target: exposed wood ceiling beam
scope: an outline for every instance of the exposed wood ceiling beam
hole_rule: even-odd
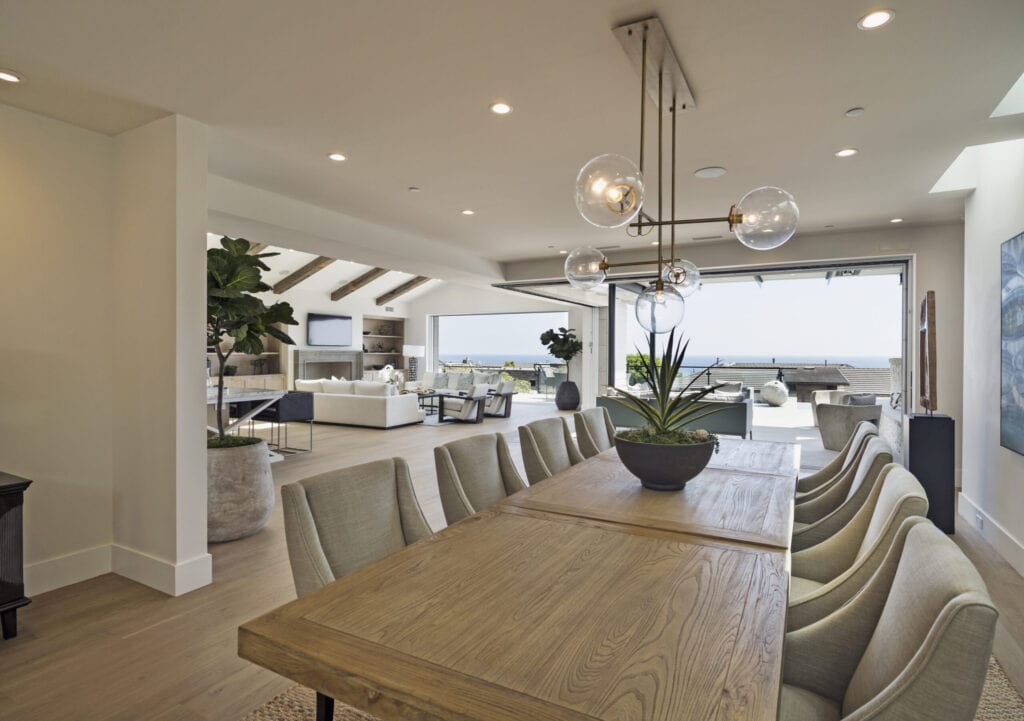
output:
[[[246,254],[252,255],[256,255],[260,253],[268,247],[266,243],[250,242],[250,247]]]
[[[319,256],[301,268],[281,280],[273,286],[273,292],[277,294],[283,293],[335,262],[335,259],[323,256]]]
[[[344,285],[331,293],[331,300],[336,301],[358,290],[373,281],[381,277],[390,271],[387,269],[375,267]]]
[[[375,301],[376,305],[381,306],[386,304],[422,285],[431,279],[423,276],[417,276],[381,296],[377,297]]]

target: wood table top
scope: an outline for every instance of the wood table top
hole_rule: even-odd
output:
[[[614,453],[603,454],[239,628],[240,656],[382,719],[410,721],[671,721],[682,719],[776,721],[780,690],[788,587],[788,551],[779,534],[791,525],[795,454],[781,444],[723,445],[722,464],[752,463],[748,470],[710,467],[681,493],[642,492],[635,477],[628,485],[615,469],[622,466]]]
[[[788,582],[783,552],[680,534],[508,507],[483,512],[239,628],[239,655],[383,719],[514,721],[730,719],[775,720],[780,687]]]
[[[798,466],[798,447],[789,444],[759,441],[722,440],[720,453],[713,456],[711,464],[680,491],[664,492],[645,489],[623,465],[613,448],[508,498],[504,503],[530,509],[788,549],[792,533],[793,503]]]

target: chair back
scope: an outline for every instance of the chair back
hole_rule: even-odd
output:
[[[508,394],[515,393],[515,381],[502,381],[495,387],[495,395],[491,396],[487,401],[485,412],[489,415],[499,415],[504,413],[506,406],[509,401]]]
[[[327,472],[282,487],[286,538],[296,589],[300,597],[340,577],[432,534],[416,497],[407,463],[402,458],[392,458]]]
[[[869,421],[862,421],[857,424],[853,434],[840,454],[843,458],[842,471],[859,459],[860,452],[869,438],[878,436],[878,427],[873,423]]]
[[[589,458],[615,446],[614,437],[615,429],[607,409],[603,407],[595,407],[575,414],[574,419],[577,441],[580,451],[584,457]]]
[[[515,468],[505,438],[499,434],[479,434],[434,448],[434,453],[440,497],[446,519],[449,525],[469,516],[521,490],[526,489],[526,485]]]
[[[879,437],[870,437],[867,442],[864,451],[861,455],[846,497],[847,502],[859,497],[865,499],[878,479],[883,467],[893,462],[891,446]]]
[[[842,705],[843,717],[858,711],[865,718],[897,718],[942,719],[946,721],[971,721],[974,717],[987,669],[998,614],[978,573],[957,545],[930,523],[918,523],[908,533],[892,583],[872,635],[845,692]]]
[[[561,417],[538,420],[519,427],[522,454],[529,484],[534,484],[585,460],[572,439],[566,424]]]
[[[912,473],[899,464],[891,463],[882,469],[881,480],[874,493],[877,497],[861,543],[856,555],[856,560],[862,560],[876,548],[888,548],[894,535],[905,519],[915,516],[926,517],[928,509],[928,499],[924,489]]]

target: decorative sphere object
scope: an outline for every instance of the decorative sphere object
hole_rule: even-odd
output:
[[[643,177],[635,163],[626,157],[615,154],[604,154],[594,158],[582,167],[577,177],[575,195],[577,208],[584,219],[597,227],[614,228],[625,225],[635,218],[643,204],[645,194]]]
[[[787,401],[789,396],[789,390],[785,383],[775,380],[764,384],[761,389],[760,394],[761,399],[769,405],[775,407],[783,406]]]
[[[565,276],[570,285],[576,288],[584,290],[590,289],[599,285],[606,279],[607,271],[601,266],[606,257],[602,252],[591,247],[580,247],[575,249],[566,256],[564,267]]]
[[[670,284],[684,299],[698,290],[700,283],[700,271],[694,263],[684,259],[675,264],[668,263],[663,267],[662,278],[666,284]]]
[[[635,312],[637,320],[642,327],[649,332],[660,334],[669,332],[682,322],[685,312],[685,301],[678,292],[668,284],[659,289],[656,284],[652,283],[638,296],[635,306]]]
[[[733,231],[739,241],[749,248],[762,251],[777,248],[789,240],[795,232],[799,219],[799,210],[792,196],[784,190],[771,186],[758,188],[747,193],[736,205],[736,209],[742,216],[741,220],[733,226]]]

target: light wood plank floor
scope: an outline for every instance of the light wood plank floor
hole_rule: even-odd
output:
[[[179,598],[170,598],[151,589],[111,574],[38,596],[19,616],[19,638],[0,643],[0,721],[48,721],[58,718],[79,721],[234,721],[289,687],[292,683],[239,659],[236,654],[237,626],[295,597],[285,547],[282,517],[279,506],[265,529],[251,538],[210,547],[214,558],[214,584]],[[330,469],[396,455],[407,458],[429,521],[436,529],[445,525],[436,489],[432,450],[437,444],[483,432],[512,433],[513,457],[519,457],[517,425],[558,413],[551,404],[520,404],[514,406],[512,419],[489,419],[482,425],[421,425],[387,431],[327,426],[316,427],[315,453],[291,457],[273,467],[277,486]],[[978,566],[1002,612],[996,654],[1019,689],[1024,677],[1024,580],[971,529],[962,528],[956,538]],[[304,442],[303,431],[295,426],[291,440],[296,444]]]

